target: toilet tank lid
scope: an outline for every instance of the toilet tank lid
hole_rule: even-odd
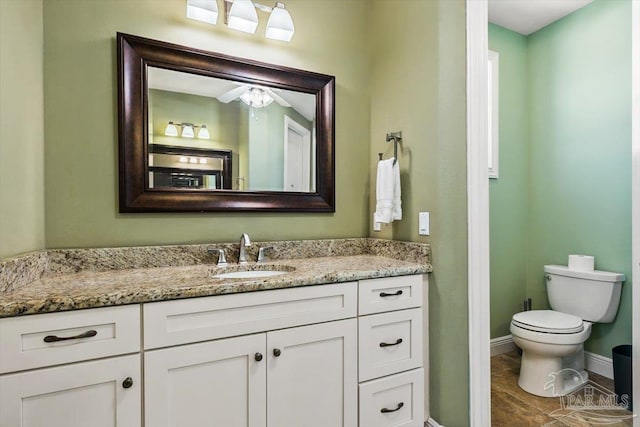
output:
[[[611,272],[595,270],[591,271],[571,270],[567,266],[553,265],[546,265],[544,268],[545,273],[554,274],[571,277],[583,279],[607,282],[622,282],[626,280],[625,275],[620,273]]]

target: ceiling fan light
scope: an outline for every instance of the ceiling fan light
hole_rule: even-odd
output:
[[[218,11],[217,0],[187,0],[187,17],[191,19],[197,20],[215,25],[217,21],[218,15]]]
[[[271,104],[274,100],[269,94],[264,91],[262,93],[262,106],[265,107]]]
[[[269,17],[267,24],[265,35],[266,38],[289,42],[292,38],[295,31],[293,21],[290,14],[283,3],[277,2],[272,11]]]
[[[253,4],[250,0],[234,0],[231,6],[228,17],[228,26],[233,29],[249,33],[255,33],[258,23],[258,18],[256,10]]]
[[[171,136],[176,137],[178,136],[178,131],[176,126],[171,120],[166,127],[165,130],[164,134],[167,136]]]
[[[201,139],[210,139],[210,135],[208,129],[207,130],[206,125],[203,124],[200,128],[198,134],[198,138]]]
[[[252,90],[248,90],[240,96],[240,100],[246,104],[246,105],[251,106],[251,96]]]

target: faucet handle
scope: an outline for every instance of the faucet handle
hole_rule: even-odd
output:
[[[265,247],[260,247],[259,250],[257,262],[264,262],[267,260],[266,257],[265,252],[274,248],[273,246],[263,246]]]
[[[208,249],[208,253],[212,253],[213,254],[217,253],[218,255],[217,267],[223,267],[227,265],[227,262],[225,254],[224,249]]]

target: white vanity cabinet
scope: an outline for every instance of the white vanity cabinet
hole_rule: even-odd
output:
[[[297,288],[148,304],[144,305],[145,345],[151,347],[181,343],[190,338],[213,340],[167,348],[145,349],[145,425],[156,427],[180,427],[207,425],[261,427],[336,426],[352,427],[357,425],[357,283],[345,283],[306,288]]]
[[[307,286],[149,303],[0,319],[0,427],[141,427],[198,427],[206,425],[233,427],[352,427],[421,426],[426,416],[425,377],[428,348],[426,314],[423,291],[427,284],[425,275],[413,275],[316,286]]]
[[[141,425],[141,394],[139,322],[140,306],[131,306],[108,308],[0,319],[0,420],[1,427],[95,427],[120,426],[133,427]],[[91,362],[83,360],[102,358]]]

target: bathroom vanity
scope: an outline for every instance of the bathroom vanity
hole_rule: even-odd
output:
[[[204,265],[147,268],[66,274],[40,280],[3,294],[0,335],[0,425],[7,426],[195,426],[208,425],[231,426],[421,426],[429,411],[425,409],[426,372],[428,365],[427,290],[428,255],[417,262],[402,261],[375,254],[376,239],[359,239],[358,244],[341,256],[273,260],[266,264],[248,264],[243,270],[286,269],[286,274],[261,278],[211,278],[225,269]],[[76,306],[66,307],[49,303],[65,293],[74,293]],[[50,296],[40,295],[49,286]]]

